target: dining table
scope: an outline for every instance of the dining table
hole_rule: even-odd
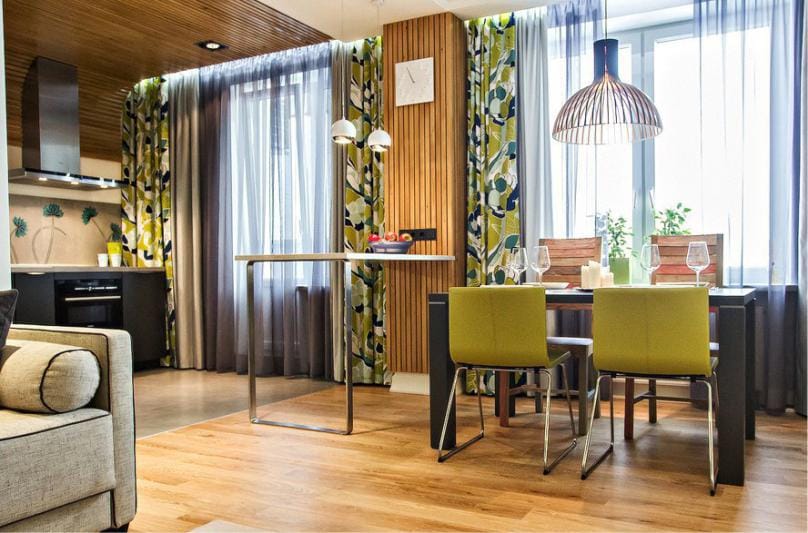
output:
[[[754,394],[755,372],[755,289],[742,287],[709,289],[709,307],[717,311],[717,327],[719,346],[718,382],[720,411],[717,418],[719,471],[718,480],[721,484],[744,485],[745,440],[755,439],[755,407]],[[448,293],[430,293],[428,299],[429,371],[430,395],[430,438],[432,448],[438,449],[449,393],[454,384],[455,367],[449,352],[449,316]],[[547,307],[592,306],[595,293],[590,290],[568,289],[546,289]],[[444,448],[449,449],[456,447],[456,401],[452,407],[447,427]]]

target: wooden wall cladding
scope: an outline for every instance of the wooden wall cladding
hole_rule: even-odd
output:
[[[77,66],[79,79],[81,156],[120,161],[120,123],[123,100],[133,84],[144,78],[326,41],[328,36],[256,0],[4,0],[4,20],[8,124],[8,143],[17,146],[21,144],[21,88],[28,68],[37,55]],[[229,48],[216,52],[206,52],[194,44],[208,39],[224,43]]]
[[[404,228],[437,228],[437,240],[416,242],[411,253],[454,255],[458,259],[453,263],[397,264],[386,266],[387,294],[387,341],[389,365],[392,372],[428,373],[427,294],[464,284],[465,268],[466,76],[466,31],[462,21],[449,12],[386,25],[383,32],[384,94],[384,124],[392,139],[392,148],[385,154],[385,189],[386,231],[397,231]],[[395,107],[395,63],[427,57],[434,57],[435,98],[433,102]]]

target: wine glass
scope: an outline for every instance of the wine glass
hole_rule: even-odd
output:
[[[649,283],[653,273],[660,267],[661,263],[659,248],[657,244],[645,244],[642,249],[640,259],[640,264],[643,269],[649,273]]]
[[[551,264],[548,246],[540,245],[532,247],[532,252],[530,264],[531,268],[536,272],[539,284],[541,284],[543,274],[550,268]]]
[[[700,272],[707,268],[710,264],[710,258],[707,243],[703,241],[694,241],[689,243],[688,247],[688,251],[686,259],[686,265],[696,273],[696,286],[700,286]]]
[[[527,252],[525,248],[521,247],[510,249],[510,256],[508,264],[509,268],[512,272],[517,285],[520,283],[522,274],[526,271],[528,263]]]

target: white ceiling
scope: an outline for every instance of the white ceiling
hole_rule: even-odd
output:
[[[383,24],[449,11],[463,20],[500,13],[525,9],[548,4],[553,0],[385,0],[379,10],[379,19],[377,23],[377,10],[371,0],[259,0],[271,7],[286,14],[339,40],[348,41],[381,34],[381,28]],[[344,22],[341,22],[341,3],[344,2]]]

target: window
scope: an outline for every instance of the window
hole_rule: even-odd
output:
[[[569,147],[552,140],[554,205],[566,207],[553,213],[557,236],[588,236],[596,231],[598,215],[625,216],[634,233],[632,248],[637,251],[655,230],[654,211],[681,205],[691,208],[685,227],[692,233],[723,233],[725,244],[725,281],[732,283],[765,283],[767,275],[769,222],[769,73],[770,34],[768,26],[701,39],[693,34],[692,21],[622,31],[615,36],[620,42],[619,60],[620,78],[644,90],[654,101],[662,118],[664,130],[656,139],[628,145]],[[553,117],[566,99],[566,59],[551,58],[549,105]],[[592,51],[580,59],[581,88],[592,78]],[[632,269],[638,281],[644,275],[639,268]]]

